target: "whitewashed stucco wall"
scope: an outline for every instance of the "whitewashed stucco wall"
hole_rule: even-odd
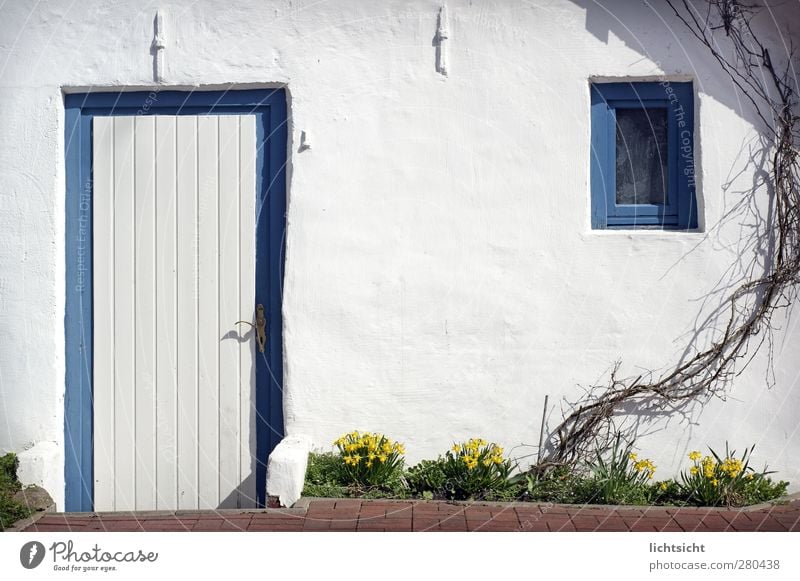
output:
[[[0,9],[0,388],[2,392],[0,452],[25,449],[37,442],[55,442],[63,453],[64,334],[64,197],[63,92],[88,88],[135,89],[153,87],[153,18],[158,7],[167,15],[164,86],[223,88],[287,85],[292,116],[285,293],[285,412],[287,433],[310,435],[316,447],[325,448],[341,432],[355,428],[383,431],[407,443],[409,461],[436,455],[456,439],[479,435],[507,446],[536,443],[543,396],[575,398],[582,386],[601,380],[616,358],[628,373],[673,363],[716,298],[709,293],[738,272],[730,266],[754,257],[740,242],[754,219],[741,213],[722,221],[754,176],[739,172],[756,135],[752,114],[706,53],[678,24],[663,2],[541,0],[535,3],[450,1],[449,77],[436,73],[434,40],[439,2],[424,0],[374,2],[166,1],[158,4],[130,1],[7,3]],[[694,79],[698,93],[697,160],[702,233],[592,232],[589,222],[589,78],[659,78],[676,80]],[[639,447],[659,465],[658,477],[669,477],[691,447],[757,444],[757,456],[799,485],[800,333],[796,316],[777,331],[774,356],[775,387],[766,389],[764,356],[737,378],[729,399],[646,428]],[[777,55],[789,43],[783,33],[800,30],[800,5],[793,0],[763,14],[758,26]],[[311,148],[298,152],[301,130]],[[561,412],[556,407],[548,420],[554,426]],[[53,490],[57,502],[62,506],[64,490]]]

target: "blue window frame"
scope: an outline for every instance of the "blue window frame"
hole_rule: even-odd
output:
[[[616,82],[612,83],[592,83],[591,88],[591,220],[593,229],[630,228],[678,229],[695,229],[698,223],[695,192],[693,87],[691,82]]]

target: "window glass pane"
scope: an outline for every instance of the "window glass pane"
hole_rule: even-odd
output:
[[[667,160],[667,108],[627,109],[619,108],[616,112],[616,204],[667,204],[668,181]]]

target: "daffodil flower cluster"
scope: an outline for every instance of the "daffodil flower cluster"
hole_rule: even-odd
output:
[[[731,478],[734,478],[738,475],[743,471],[743,462],[738,459],[726,457],[719,467],[721,471]]]
[[[498,465],[503,464],[504,460],[503,455],[503,448],[493,443],[491,444],[482,439],[471,439],[467,442],[454,444],[451,450],[461,462],[465,464],[468,470],[472,470],[481,465],[488,468],[494,465]]]
[[[744,472],[745,468],[744,462],[740,459],[727,456],[723,461],[719,462],[712,456],[704,456],[698,451],[692,451],[688,456],[693,463],[690,469],[690,475],[695,476],[701,475],[706,479],[714,486],[720,485],[720,478],[732,480]],[[752,479],[752,473],[747,473],[744,478]]]
[[[704,477],[712,480],[716,471],[717,463],[713,458],[709,456],[705,456],[700,464]]]
[[[726,444],[726,453],[724,457],[711,450],[711,455],[703,455],[700,451],[694,450],[689,453],[688,457],[692,464],[689,468],[688,473],[684,472],[681,476],[683,488],[693,500],[699,504],[714,505],[729,504],[741,502],[741,498],[745,498],[748,482],[764,474],[757,474],[748,466],[749,462],[748,458],[753,449],[746,450],[740,459],[735,456],[735,451],[729,450]]]
[[[503,448],[497,444],[480,438],[472,438],[467,441],[454,444],[438,461],[448,488],[446,495],[451,498],[462,499],[479,497],[487,491],[496,490],[508,485],[508,478],[515,466],[511,461],[503,456],[504,452]]]
[[[338,438],[333,443],[338,449],[347,475],[355,484],[370,485],[377,485],[384,484],[391,475],[402,466],[405,449],[402,443],[393,441],[382,434],[374,433],[353,431]]]
[[[702,457],[702,454],[698,451],[692,451],[688,456],[693,463],[693,465],[690,469],[690,474],[694,476],[701,474],[705,478],[714,481],[715,486],[719,481],[714,477],[716,473],[718,464],[713,457],[709,456]]]
[[[630,460],[633,461],[633,467],[636,472],[644,474],[648,479],[652,479],[656,469],[656,465],[652,461],[648,459],[641,459],[640,461],[635,453],[630,453]]]
[[[638,460],[633,463],[633,467],[637,472],[641,472],[647,475],[647,479],[651,480],[656,470],[656,465],[646,458],[643,460]]]

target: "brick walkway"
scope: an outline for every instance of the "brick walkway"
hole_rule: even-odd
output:
[[[800,531],[800,500],[783,505],[738,510],[648,507],[613,507],[553,505],[525,503],[493,504],[489,503],[453,504],[441,502],[369,501],[353,500],[312,499],[301,500],[298,508],[249,511],[199,511],[112,513],[48,513],[22,529],[26,531],[52,532],[57,531],[368,531],[636,531],[642,532],[673,531],[701,532],[712,531]]]

